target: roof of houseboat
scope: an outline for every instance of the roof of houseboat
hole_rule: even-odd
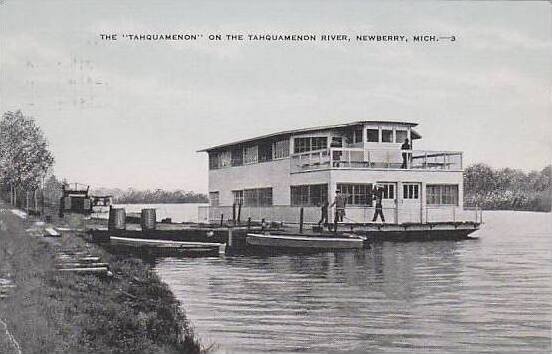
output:
[[[418,125],[418,123],[393,121],[377,121],[372,120],[368,121],[358,121],[347,123],[334,125],[322,126],[282,131],[274,133],[236,141],[198,150],[198,152],[207,152],[235,145],[247,143],[254,141],[278,137],[279,136],[293,135],[302,133],[335,129],[345,128],[358,125],[370,123],[379,124],[398,124],[406,126],[414,127]],[[420,134],[412,130],[412,139],[417,139],[422,138]]]

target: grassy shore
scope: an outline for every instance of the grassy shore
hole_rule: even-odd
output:
[[[113,255],[94,245],[88,244],[76,234],[64,233],[61,239],[51,240],[30,236],[27,230],[33,226],[31,221],[23,221],[5,210],[0,216],[3,226],[0,232],[0,277],[9,276],[16,285],[9,297],[0,301],[0,318],[6,323],[11,334],[19,342],[23,353],[197,353],[202,351],[190,325],[172,293],[147,264],[136,258]],[[85,251],[101,257],[102,261],[109,263],[113,276],[107,277],[69,273],[60,273],[55,270],[55,255],[60,249],[72,251]],[[4,336],[0,335],[0,352],[10,352]]]

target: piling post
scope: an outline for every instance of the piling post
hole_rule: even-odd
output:
[[[221,228],[223,226],[224,214],[221,214],[220,223]]]
[[[299,226],[299,233],[302,234],[303,232],[303,224],[304,214],[304,210],[302,206],[300,209]]]
[[[229,227],[228,230],[228,242],[227,242],[229,247],[232,248],[233,246],[233,232],[232,227]]]

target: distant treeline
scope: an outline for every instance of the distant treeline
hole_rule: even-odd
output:
[[[131,188],[126,190],[118,189],[113,189],[99,188],[92,191],[93,195],[113,195],[113,202],[119,204],[150,204],[173,203],[208,203],[208,198],[205,194],[182,190],[168,191],[160,189],[152,190],[139,190]]]
[[[507,210],[551,211],[552,203],[552,188],[551,184],[552,176],[552,164],[539,171],[532,171],[528,173],[517,169],[506,168],[502,169],[494,169],[484,164],[479,163],[469,166],[464,173],[464,202],[465,206],[478,206],[484,209]]]

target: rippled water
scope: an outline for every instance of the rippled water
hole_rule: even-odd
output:
[[[476,234],[480,240],[396,243],[385,242],[363,251],[263,257],[235,257],[180,259],[168,258],[159,260],[157,270],[179,298],[204,343],[217,343],[219,352],[367,352],[547,352],[551,351],[552,293],[552,214],[516,212],[486,212],[484,227]]]

